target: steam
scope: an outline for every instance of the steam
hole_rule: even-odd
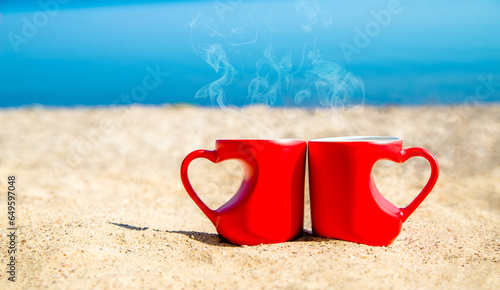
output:
[[[196,92],[195,98],[204,98],[209,97],[213,105],[216,102],[221,108],[225,107],[225,92],[222,88],[222,86],[227,86],[231,84],[235,75],[237,74],[235,69],[229,62],[224,50],[220,44],[199,44],[197,52],[215,71],[217,74],[220,70],[224,71],[221,77],[213,82],[206,85]]]
[[[242,115],[234,110],[230,109],[230,99],[226,94],[225,89],[231,86],[238,76],[238,86],[247,82],[247,89],[246,104],[253,104],[258,103],[270,106],[282,103],[288,98],[294,101],[296,105],[318,101],[322,107],[343,108],[352,104],[364,102],[365,92],[363,81],[348,69],[329,59],[323,57],[319,49],[307,49],[308,43],[304,43],[302,55],[293,55],[290,50],[276,50],[276,45],[270,42],[278,29],[269,27],[269,23],[272,19],[265,18],[257,22],[264,24],[260,28],[260,34],[255,20],[250,12],[244,19],[238,18],[238,25],[220,20],[216,20],[200,13],[189,23],[191,44],[195,52],[218,74],[218,78],[196,91],[195,98],[210,98],[212,105],[216,105],[233,116]],[[309,34],[317,24],[321,23],[326,28],[332,25],[332,17],[326,10],[322,8],[317,0],[299,0],[294,2],[295,12],[306,16],[308,22],[301,26],[304,33]],[[239,64],[243,62],[255,63],[255,71],[251,71],[247,68],[243,70],[232,64]],[[262,130],[265,125],[254,120],[246,120]],[[261,32],[266,32],[263,37],[259,38]]]
[[[256,43],[258,39],[258,34],[257,25],[252,15],[249,15],[249,19],[240,25],[231,26],[226,22],[210,18],[199,13],[189,24],[191,29],[190,33],[191,43],[194,48],[193,33],[196,31],[202,32],[202,34],[210,36],[210,40],[218,39],[234,47],[238,46],[249,45]]]
[[[264,59],[258,61],[256,66],[257,72],[257,76],[250,81],[248,88],[248,96],[252,103],[263,103],[271,106],[275,104],[278,96],[283,96],[287,89],[292,77],[290,72],[292,68],[291,53],[286,54],[282,59],[278,61],[275,56],[271,45],[263,51]]]
[[[233,65],[230,63],[224,48],[221,43],[206,43],[196,44],[194,33],[201,33],[202,38],[208,36],[211,41],[215,39],[220,40],[221,42],[233,47],[255,44],[258,38],[255,20],[250,16],[250,26],[246,22],[239,26],[230,26],[228,23],[211,18],[200,13],[189,23],[191,44],[195,52],[208,64],[214,69],[216,73],[223,72],[220,78],[204,86],[196,92],[195,98],[210,98],[212,105],[216,104],[223,109],[227,107],[227,99],[223,87],[230,85],[237,73]]]
[[[296,93],[294,100],[297,105],[312,96],[316,95],[321,105],[325,107],[343,108],[351,104],[356,103],[356,100],[361,100],[360,103],[364,103],[365,92],[362,80],[347,69],[336,63],[322,59],[319,50],[314,50],[307,53],[312,65],[311,69],[306,71],[304,85],[303,89]]]
[[[294,1],[295,8],[298,13],[303,14],[307,17],[308,23],[301,26],[304,32],[307,33],[311,32],[314,25],[320,20],[321,20],[325,28],[329,27],[332,23],[332,16],[327,11],[322,8],[317,0],[300,0],[298,1]]]

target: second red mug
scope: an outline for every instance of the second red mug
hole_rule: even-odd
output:
[[[309,141],[308,150],[311,217],[313,233],[320,236],[345,240],[375,246],[383,246],[391,244],[397,237],[401,229],[402,225],[428,195],[437,181],[439,169],[437,159],[428,151],[421,148],[414,148],[402,149],[402,139],[393,137],[380,137],[356,136],[349,137],[326,138]],[[429,180],[417,197],[406,208],[399,208],[395,206],[382,196],[375,185],[372,175],[372,168],[378,160],[387,159],[401,164],[410,158],[417,156],[423,157],[430,163],[431,171]]]

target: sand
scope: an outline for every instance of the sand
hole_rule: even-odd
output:
[[[259,106],[243,108],[210,109],[184,106],[61,109],[38,107],[0,110],[0,254],[1,260],[0,287],[33,288],[208,288],[302,288],[474,288],[497,289],[500,285],[500,104],[474,107],[461,106],[413,107],[362,107],[327,109],[284,109]],[[374,247],[312,236],[307,186],[304,235],[297,240],[279,244],[252,246],[234,246],[221,240],[212,225],[185,192],[180,180],[179,168],[184,156],[197,148],[213,149],[216,138],[292,138],[309,139],[345,135],[384,135],[402,137],[404,147],[423,147],[433,151],[440,163],[440,177],[434,190],[404,225],[401,233],[391,246]],[[429,176],[429,166],[422,158],[415,158],[402,165],[384,161],[375,165],[375,180],[384,196],[400,207],[406,206],[421,189]],[[216,165],[198,159],[189,170],[194,185],[208,205],[216,207],[229,199],[239,186],[241,170],[236,162],[229,161]],[[17,208],[16,283],[8,281],[7,265],[8,261],[7,178],[16,175]]]

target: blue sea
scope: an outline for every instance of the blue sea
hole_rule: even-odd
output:
[[[217,107],[251,105],[316,107],[364,105],[429,105],[470,104],[500,102],[500,2],[492,0],[466,1],[413,1],[407,0],[361,1],[258,1],[230,0],[223,1],[42,0],[38,1],[2,1],[0,5],[0,107],[42,106],[96,106],[140,104],[188,104]]]

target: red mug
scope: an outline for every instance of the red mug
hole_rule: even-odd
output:
[[[249,139],[245,140],[217,140],[215,150],[196,150],[187,155],[181,166],[181,178],[186,191],[197,205],[214,225],[220,236],[231,243],[239,245],[255,245],[265,243],[277,243],[291,240],[301,235],[303,231],[304,207],[304,189],[306,150],[307,142],[302,140],[281,139],[273,140]],[[188,166],[195,158],[205,158],[214,163],[221,162],[225,160],[234,159],[241,163],[243,170],[243,180],[239,189],[231,199],[216,210],[210,209],[200,198],[194,190],[188,179]]]
[[[436,183],[439,172],[439,167],[436,159],[427,149],[417,148],[402,149],[402,139],[393,137],[360,137],[352,136],[311,140],[308,144],[309,182],[312,229],[314,233],[319,236],[344,240],[375,246],[383,246],[391,244],[399,234],[403,224],[428,195]],[[387,159],[401,164],[410,158],[417,156],[423,157],[430,163],[431,171],[430,177],[426,185],[414,200],[406,208],[398,208],[382,196],[375,185],[372,175],[372,168],[378,160]]]

